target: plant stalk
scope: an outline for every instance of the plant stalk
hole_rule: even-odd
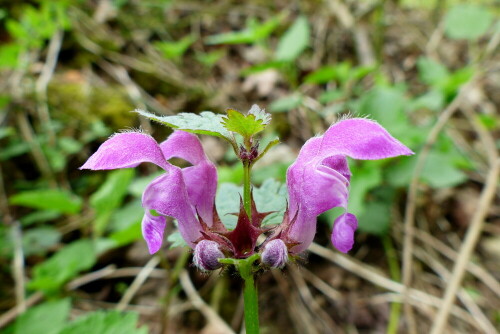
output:
[[[242,278],[244,279],[244,313],[246,333],[249,334],[259,334],[259,325],[258,302],[258,293],[254,278],[253,268],[253,262],[259,258],[259,254],[256,254],[240,262],[238,269]]]
[[[243,168],[244,172],[243,179],[243,204],[246,212],[251,222],[252,217],[251,216],[251,177],[250,173],[251,169],[251,164],[247,162],[243,162]]]

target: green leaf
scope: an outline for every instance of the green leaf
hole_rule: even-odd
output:
[[[263,23],[259,23],[254,20],[250,20],[248,24],[246,29],[240,31],[236,31],[225,33],[209,36],[205,40],[205,44],[241,44],[254,43],[264,39],[268,37],[277,27],[285,15],[279,15],[273,17],[267,21]]]
[[[259,212],[267,212],[276,211],[264,219],[263,224],[264,225],[278,224],[282,222],[287,203],[287,189],[286,184],[281,183],[271,178],[264,181],[262,185],[253,189],[254,201]]]
[[[196,40],[195,36],[189,35],[177,41],[165,41],[157,42],[153,44],[156,49],[161,52],[164,57],[168,59],[179,59]]]
[[[324,66],[313,72],[307,75],[304,80],[305,83],[316,84],[323,84],[335,79],[337,73],[336,68],[335,66]]]
[[[93,223],[98,234],[99,235],[103,233],[109,221],[114,210],[115,210],[119,207],[128,191],[128,188],[133,178],[135,173],[134,169],[119,169],[109,173],[106,180],[102,185],[90,198],[90,204],[96,212],[96,218]]]
[[[475,4],[461,4],[455,6],[449,10],[445,17],[444,26],[445,34],[449,37],[455,39],[464,39],[473,40],[485,34],[493,22],[493,13],[486,8]]]
[[[333,101],[338,100],[344,97],[344,92],[340,90],[336,89],[332,89],[322,93],[319,98],[319,101],[324,104],[326,104]]]
[[[352,164],[351,171],[353,175],[350,184],[348,211],[356,215],[361,215],[365,210],[366,196],[368,191],[380,185],[382,181],[382,171],[381,164],[384,162],[378,161],[364,161],[361,163]]]
[[[241,135],[245,138],[249,138],[258,133],[264,130],[264,126],[261,120],[257,120],[255,116],[250,114],[248,115],[244,115],[238,111],[231,109],[227,109],[227,116],[224,116],[223,120],[223,124],[226,129],[233,132],[237,133]]]
[[[141,198],[143,193],[149,184],[150,183],[157,177],[164,174],[163,170],[154,173],[150,175],[142,177],[139,177],[133,180],[130,185],[128,190],[131,195],[138,198]]]
[[[57,334],[63,327],[68,318],[71,307],[70,299],[66,298],[61,300],[46,302],[37,306],[30,308],[16,319],[14,326],[14,334]]]
[[[381,236],[387,233],[389,228],[391,213],[391,202],[385,201],[377,201],[373,202],[368,202],[365,207],[364,213],[358,217],[358,227],[360,231],[377,235]]]
[[[295,60],[307,47],[310,41],[310,29],[309,24],[306,17],[300,15],[295,21],[292,26],[288,29],[279,41],[275,57],[277,60],[290,62]]]
[[[167,240],[170,244],[171,244],[169,248],[184,247],[188,246],[187,245],[186,241],[183,238],[179,231],[176,231],[168,235]]]
[[[61,238],[61,234],[58,230],[54,228],[49,226],[44,226],[46,227],[41,227],[27,230],[22,237],[22,242],[24,254],[27,256],[35,254],[42,255],[50,248],[57,244]]]
[[[85,239],[73,242],[61,249],[47,260],[34,266],[33,271],[33,277],[27,286],[33,290],[41,290],[49,292],[56,291],[62,285],[76,276],[79,272],[90,269],[95,263],[97,258],[97,254],[93,242]]]
[[[20,220],[23,226],[26,226],[31,225],[35,223],[41,222],[45,222],[57,219],[61,216],[61,213],[57,211],[47,210],[43,210],[45,211],[37,211],[27,214],[20,218]]]
[[[417,62],[417,66],[419,71],[419,76],[422,81],[427,84],[433,86],[439,86],[448,79],[450,74],[447,68],[443,65],[429,58],[425,57],[420,57]]]
[[[148,330],[147,327],[138,328],[138,314],[134,313],[124,313],[117,311],[110,311],[106,312],[102,311],[96,311],[80,317],[63,328],[58,334],[86,334],[90,333],[109,334],[147,334]]]
[[[265,225],[281,223],[286,206],[287,190],[286,185],[279,182],[273,179],[266,179],[260,187],[254,187],[253,190],[254,199],[259,212],[277,211],[267,216],[263,223]],[[243,188],[232,183],[222,183],[219,187],[216,197],[216,206],[220,217],[225,226],[230,229],[234,229],[237,221],[237,217],[231,214],[239,212],[240,198]]]
[[[231,136],[229,132],[222,124],[223,118],[222,120],[223,115],[217,114],[207,111],[202,112],[198,115],[193,113],[182,113],[172,116],[158,116],[142,110],[138,109],[134,110],[141,115],[170,127],[192,133],[210,135],[220,137],[232,142]]]
[[[274,113],[281,112],[286,112],[295,108],[296,108],[302,104],[303,99],[302,95],[298,94],[294,94],[284,97],[272,102],[269,107],[269,110]]]
[[[15,195],[11,196],[9,200],[10,204],[24,206],[37,209],[57,211],[58,212],[70,214],[75,214],[80,211],[82,204],[81,198],[62,190],[48,189],[42,190],[34,190],[22,192]]]

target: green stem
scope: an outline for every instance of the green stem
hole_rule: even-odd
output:
[[[244,280],[244,313],[246,333],[249,334],[259,334],[259,326],[258,303],[258,293],[254,278],[253,267],[253,262],[259,258],[259,254],[256,254],[240,262],[238,268],[241,276]]]
[[[251,169],[251,164],[244,162],[243,165],[244,172],[243,179],[243,184],[244,188],[243,193],[243,202],[245,210],[247,214],[251,221],[251,177],[250,173]]]
[[[396,281],[399,281],[401,276],[399,266],[395,249],[389,236],[385,235],[382,239],[388,262],[390,274],[391,278]],[[391,308],[389,322],[387,328],[387,334],[396,334],[398,330],[401,310],[401,303],[396,302],[391,304]]]

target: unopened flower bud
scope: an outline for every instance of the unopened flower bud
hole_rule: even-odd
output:
[[[217,259],[224,258],[224,254],[220,250],[218,245],[216,242],[208,240],[202,240],[195,246],[193,262],[198,268],[204,271],[209,271],[217,269],[221,267],[221,265]]]
[[[276,239],[271,241],[266,244],[262,253],[261,259],[263,263],[271,267],[278,268],[283,268],[288,260],[288,251],[287,247],[284,242],[280,239]]]

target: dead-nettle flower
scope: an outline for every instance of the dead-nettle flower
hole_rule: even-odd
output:
[[[268,213],[259,213],[253,201],[250,218],[241,202],[236,229],[228,230],[220,220],[214,204],[217,185],[217,173],[214,164],[207,158],[197,137],[189,132],[176,131],[165,141],[159,144],[148,134],[137,132],[129,132],[116,134],[106,141],[88,160],[80,169],[102,170],[135,167],[143,162],[153,162],[167,172],[152,181],[145,190],[142,199],[145,214],[142,223],[142,231],[151,254],[157,252],[161,247],[167,216],[177,219],[179,231],[186,242],[194,251],[194,262],[201,270],[214,270],[221,266],[218,260],[224,257],[242,259],[261,252],[261,262],[270,267],[281,268],[287,263],[289,254],[294,255],[306,250],[313,240],[316,230],[316,220],[318,215],[334,207],[342,207],[346,211],[335,220],[331,239],[334,246],[343,253],[349,251],[353,246],[357,220],[355,216],[347,212],[350,179],[351,175],[346,157],[365,160],[381,159],[414,153],[390,135],[385,129],[375,122],[365,119],[346,119],[333,125],[321,136],[310,139],[303,146],[296,161],[287,170],[287,183],[289,202],[282,224],[274,228],[264,228],[260,225]],[[191,166],[182,169],[167,162],[175,156],[189,162]],[[268,235],[263,243],[257,246],[257,239],[262,234]]]

